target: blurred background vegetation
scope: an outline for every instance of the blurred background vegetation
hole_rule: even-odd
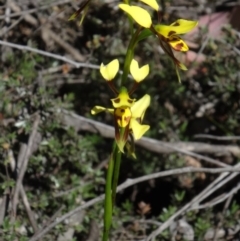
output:
[[[95,105],[110,106],[109,99],[113,97],[99,73],[98,67],[102,62],[107,63],[117,57],[122,65],[129,39],[129,27],[126,15],[119,11],[117,6],[118,2],[105,0],[92,0],[90,8],[82,26],[78,26],[78,21],[67,21],[68,17],[79,7],[80,1],[41,0],[2,0],[0,4],[0,58],[0,212],[0,240],[6,241],[27,240],[51,224],[59,217],[103,193],[107,163],[113,140],[83,126],[91,119],[112,126],[112,117],[106,113],[92,117],[89,110]],[[141,42],[136,49],[135,57],[143,64],[149,63],[151,71],[134,95],[137,99],[147,93],[151,95],[151,105],[145,116],[145,122],[152,126],[146,137],[169,143],[173,147],[184,141],[186,151],[193,151],[192,145],[208,144],[208,148],[198,151],[205,157],[209,157],[223,164],[218,166],[235,166],[239,163],[240,119],[240,23],[239,18],[240,10],[239,1],[191,1],[161,0],[163,23],[169,24],[179,18],[199,20],[199,28],[184,37],[191,49],[187,54],[175,53],[187,66],[189,71],[181,72],[182,84],[178,83],[173,65],[153,37]],[[195,173],[188,173],[149,180],[135,185],[121,191],[117,196],[111,235],[112,240],[143,240],[157,228],[214,181],[221,174]],[[221,184],[217,191],[210,195],[202,202],[190,207],[173,221],[155,240],[239,240],[239,219],[240,209],[239,177],[236,172],[234,177]],[[120,184],[128,178],[134,178],[161,171],[189,166],[214,168],[218,167],[195,156],[174,150],[169,153],[149,150],[136,145],[137,161],[124,156],[121,168]],[[57,225],[39,239],[63,241],[77,240],[100,241],[104,205],[100,202],[87,209],[77,213]],[[79,68],[67,61],[29,51],[24,46],[55,54],[85,65]],[[84,118],[78,128],[63,117],[67,113],[71,117],[72,113]],[[17,44],[18,48],[6,44],[7,42]]]

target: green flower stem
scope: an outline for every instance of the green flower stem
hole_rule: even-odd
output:
[[[116,149],[116,143],[114,142],[112,154],[111,154],[108,167],[106,180],[105,193],[104,213],[104,227],[102,241],[108,241],[109,231],[111,226],[112,220],[112,212],[113,208],[112,197],[112,182],[114,166],[114,161]]]
[[[124,86],[125,83],[127,79],[129,72],[131,62],[133,58],[134,52],[134,50],[136,46],[138,37],[140,32],[141,32],[142,28],[140,27],[139,27],[132,36],[132,37],[129,44],[126,55],[125,59],[124,64],[123,72],[120,86]]]
[[[114,208],[116,194],[116,190],[117,188],[119,175],[121,162],[122,153],[119,149],[118,146],[115,150],[115,162],[113,175],[112,192],[112,204]]]

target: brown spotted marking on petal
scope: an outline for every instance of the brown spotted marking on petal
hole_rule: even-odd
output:
[[[178,41],[179,39],[177,36],[176,37],[172,37],[168,40],[171,41]]]
[[[170,31],[168,34],[168,36],[174,35],[176,32],[174,31]]]
[[[120,98],[117,98],[113,100],[115,103],[120,103]]]
[[[174,49],[178,50],[176,51],[181,51],[182,47],[183,49],[184,44],[182,43],[177,43],[179,44],[175,45]]]
[[[129,99],[128,98],[128,103],[132,104],[133,102],[133,100]]]
[[[179,26],[181,25],[177,22],[172,25],[173,26]]]
[[[126,111],[123,109],[120,110],[122,114],[123,113]]]
[[[131,118],[130,116],[128,117],[124,117],[124,121],[127,123],[129,123],[129,122]]]

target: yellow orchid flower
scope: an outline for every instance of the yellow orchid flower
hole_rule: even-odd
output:
[[[177,34],[184,34],[190,31],[195,27],[197,26],[198,22],[196,21],[192,21],[181,19],[179,19],[170,25],[166,25],[158,24],[160,25],[155,25],[154,28],[158,34],[158,36],[160,35],[162,41],[166,42],[166,43],[170,44],[173,49],[179,51],[188,51],[188,49],[189,49],[187,45]]]
[[[147,11],[140,7],[136,6],[131,6],[127,4],[119,4],[118,7],[127,13],[141,26],[145,28],[150,28],[152,24],[151,16],[150,15]]]
[[[109,63],[110,64],[105,65],[102,63],[100,67],[100,72],[103,77],[106,81],[112,81],[115,77],[119,69],[119,63],[118,59],[114,59],[114,60]]]
[[[96,106],[91,110],[91,114],[95,115],[103,111],[107,111],[114,115],[115,131],[115,138],[120,150],[123,152],[124,147],[127,141],[129,133],[132,133],[135,140],[140,139],[150,127],[149,125],[142,125],[141,123],[143,119],[146,110],[150,104],[150,96],[146,94],[142,98],[135,102],[130,106],[120,106],[116,108],[107,108],[100,106]],[[130,99],[127,93],[125,88],[123,86],[123,91],[121,88],[118,98],[122,98],[124,95],[124,101],[120,100],[121,103],[125,103],[126,99]],[[122,90],[124,93],[126,94],[122,94]]]
[[[136,82],[138,82],[138,83],[145,79],[146,77],[149,73],[149,66],[148,64],[143,66],[140,68],[139,69],[139,65],[137,61],[133,59],[132,60],[130,66],[130,72]]]

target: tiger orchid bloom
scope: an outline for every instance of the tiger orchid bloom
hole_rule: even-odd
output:
[[[135,100],[130,98],[126,88],[122,87],[117,98],[111,100],[114,108],[107,108],[100,106],[96,106],[91,110],[91,114],[95,115],[103,111],[106,111],[110,113],[114,116],[115,139],[120,151],[124,153],[124,147],[127,141],[129,134],[133,134],[134,140],[139,140],[146,132],[150,127],[149,125],[142,125],[143,118],[146,110],[150,104],[150,96],[146,94],[142,98],[135,102]]]
[[[197,26],[198,22],[196,21],[192,21],[181,19],[180,19],[169,25],[165,25],[159,24],[160,25],[155,25],[154,28],[156,31],[161,40],[171,45],[172,48],[177,51],[181,51],[185,52],[189,50],[188,46],[187,45],[178,35],[179,34],[184,34],[190,31]]]
[[[136,6],[131,6],[127,4],[119,4],[119,8],[127,13],[141,26],[145,28],[150,30],[154,35],[158,37],[161,46],[164,51],[172,60],[174,62],[179,81],[180,81],[180,77],[178,72],[178,68],[184,70],[188,69],[180,61],[176,59],[173,53],[172,49],[179,51],[185,52],[189,50],[187,45],[182,38],[177,35],[180,34],[184,34],[190,31],[197,26],[198,22],[196,21],[192,21],[180,19],[170,25],[165,25],[161,24],[155,25],[152,24],[152,20],[150,14],[144,9],[140,7]],[[159,13],[159,6],[155,0],[140,0],[151,7]]]

